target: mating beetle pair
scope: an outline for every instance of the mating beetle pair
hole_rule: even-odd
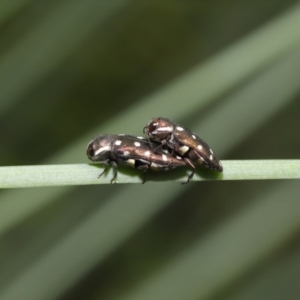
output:
[[[108,165],[111,164],[114,170],[114,174],[111,183],[116,179],[117,173],[116,169],[118,164],[129,166],[144,171],[143,184],[145,181],[145,172],[149,169],[160,171],[164,171],[187,165],[192,168],[192,172],[184,183],[188,183],[195,173],[195,168],[194,164],[200,164],[206,167],[217,171],[222,172],[223,168],[220,162],[208,145],[191,131],[181,126],[166,118],[152,118],[144,128],[144,132],[148,137],[146,138],[123,134],[119,135],[112,135],[104,134],[97,137],[88,144],[87,151],[88,158],[94,161],[98,161],[104,164],[104,170],[98,177],[102,176],[106,170]]]

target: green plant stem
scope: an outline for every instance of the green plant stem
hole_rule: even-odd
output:
[[[27,166],[22,166],[0,167],[0,188],[40,187],[45,186],[77,185],[100,184],[109,184],[113,174],[111,167],[102,177],[98,178],[98,176],[103,170],[102,164],[66,164],[64,165],[49,165]],[[255,180],[278,179],[300,179],[300,160],[231,160],[229,161],[222,161],[224,168],[224,173],[218,173],[198,166],[192,181],[211,180]],[[191,171],[187,168],[180,168],[166,172],[151,172],[146,173],[146,177],[147,181],[179,181],[183,182],[187,179],[187,175]],[[136,170],[119,166],[118,169],[117,183],[142,183],[142,173]]]

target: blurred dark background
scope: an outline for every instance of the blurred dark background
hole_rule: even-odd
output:
[[[240,159],[298,159],[300,150],[299,132],[300,101],[300,1],[247,1],[243,0],[205,1],[186,0],[142,1],[65,0],[61,1],[5,0],[0,2],[0,122],[1,134],[0,161],[2,166],[21,165],[89,163],[85,153],[87,143],[99,133],[128,133],[140,135],[147,121],[155,116],[165,116],[188,127],[208,142],[221,160]],[[0,299],[186,299],[299,299],[300,251],[300,202],[298,181],[271,181],[193,182],[185,186],[174,183],[153,183],[125,185],[110,185],[4,190],[0,192]]]

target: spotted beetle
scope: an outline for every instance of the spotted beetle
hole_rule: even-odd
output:
[[[151,143],[146,138],[123,134],[117,135],[102,134],[90,141],[87,147],[87,155],[90,160],[102,162],[104,166],[104,171],[97,178],[101,177],[106,171],[109,164],[111,164],[114,170],[114,174],[110,182],[113,183],[117,176],[117,165],[119,164],[132,167],[143,171],[143,183],[145,183],[145,172],[149,169],[160,171],[164,171],[186,165],[185,161],[179,156],[173,155],[166,149],[159,147],[160,143],[154,142],[154,146],[158,147],[157,151],[153,151]]]
[[[206,142],[205,142],[191,131],[189,129],[185,128],[166,118],[158,117],[156,118],[152,118],[144,128],[143,131],[151,140],[151,142],[155,140],[161,142],[162,146],[165,145],[170,149],[176,153],[174,154],[180,155],[186,163],[188,165],[192,168],[192,173],[190,174],[186,183],[193,177],[195,170],[194,162],[203,165],[208,168],[222,172],[223,168],[221,163]],[[158,147],[155,144],[154,147]]]

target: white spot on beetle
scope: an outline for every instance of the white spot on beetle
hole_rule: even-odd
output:
[[[212,162],[213,159],[213,155],[210,155],[209,158]]]
[[[143,154],[145,154],[145,156],[150,156],[151,152],[149,151],[147,151]]]
[[[141,145],[141,143],[139,142],[134,142],[134,144],[136,147],[140,147]]]
[[[160,127],[156,129],[156,131],[167,132],[173,132],[173,127],[169,126],[165,126],[167,127]]]
[[[184,155],[189,149],[189,147],[184,145],[185,146],[181,146],[179,149],[179,153],[182,155]]]
[[[165,161],[167,161],[167,156],[164,154],[162,154],[162,159]]]
[[[123,152],[124,156],[129,156],[130,154],[130,152],[129,151],[125,151]]]
[[[120,140],[116,140],[114,144],[118,146],[122,144],[122,141]]]
[[[205,160],[204,159],[201,155],[200,158],[198,160],[199,163],[201,163]]]
[[[138,136],[136,137],[139,139],[144,140],[144,137]]]
[[[210,149],[210,153],[213,154],[214,154],[212,150],[213,149]]]
[[[177,159],[181,160],[183,159],[179,156],[176,156]]]
[[[175,128],[179,131],[184,131],[184,129],[182,127],[178,126]]]
[[[104,146],[100,148],[95,151],[94,155],[97,155],[103,152],[105,152],[111,149],[110,145],[105,145],[107,146]]]
[[[133,168],[135,165],[135,160],[133,159],[128,159],[127,161],[128,165],[132,166]]]
[[[150,166],[150,168],[154,170],[158,170],[160,166],[157,164],[152,162]]]
[[[196,139],[196,137],[193,133],[192,138],[195,139]]]
[[[202,151],[203,147],[202,145],[198,145],[197,147],[200,151],[201,149]]]

